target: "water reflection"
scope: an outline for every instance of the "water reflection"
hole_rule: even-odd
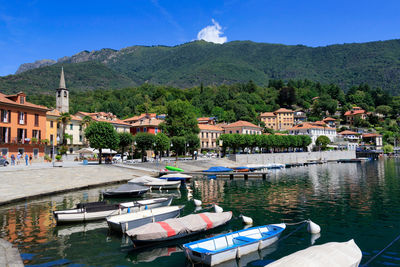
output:
[[[333,163],[294,168],[270,172],[265,181],[251,178],[247,181],[240,179],[195,180],[179,191],[155,191],[148,193],[146,197],[174,196],[174,205],[186,205],[183,215],[191,214],[195,209],[192,198],[203,200],[202,212],[214,202],[226,210],[232,210],[235,216],[242,214],[252,217],[255,225],[283,222],[295,222],[310,218],[322,227],[321,236],[310,235],[305,231],[299,231],[270,249],[269,253],[258,252],[228,266],[249,266],[267,263],[314,244],[319,244],[336,241],[346,241],[353,238],[364,252],[364,262],[391,241],[400,231],[400,219],[398,215],[400,211],[400,162],[395,159],[353,164],[339,164]],[[0,208],[0,236],[15,244],[24,255],[26,264],[40,264],[63,259],[75,264],[107,266],[136,264],[140,266],[180,266],[189,265],[179,244],[169,244],[165,247],[149,248],[142,251],[131,251],[132,247],[129,239],[116,235],[110,235],[105,222],[98,222],[55,227],[55,221],[52,214],[54,210],[72,208],[78,203],[84,201],[100,201],[102,188],[97,188],[49,197],[16,205]],[[400,244],[396,244],[377,259],[373,266],[400,265]],[[216,234],[243,229],[242,221],[234,219],[229,225],[212,233]],[[295,229],[289,226],[285,232],[289,233]],[[113,201],[126,201],[126,199],[119,199]]]

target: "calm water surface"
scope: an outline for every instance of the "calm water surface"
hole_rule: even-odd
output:
[[[202,200],[204,204],[216,203],[226,210],[232,210],[235,216],[242,214],[252,217],[256,225],[283,222],[297,222],[309,218],[320,225],[322,229],[320,236],[313,236],[303,229],[263,251],[251,254],[237,262],[230,262],[225,266],[263,266],[281,257],[316,244],[354,239],[363,252],[363,263],[384,247],[400,233],[400,160],[391,159],[364,163],[337,164],[333,163],[271,172],[266,181],[258,180],[196,180],[190,184],[194,197]],[[61,264],[68,266],[192,266],[185,258],[180,245],[194,239],[187,239],[178,244],[170,244],[138,251],[133,251],[128,239],[109,233],[106,223],[100,222],[56,227],[51,211],[59,209],[73,208],[78,201],[100,201],[102,187],[44,198],[17,205],[2,207],[0,211],[0,236],[8,240],[18,247],[27,266],[53,266]],[[400,266],[400,242],[397,242],[369,266]],[[176,195],[173,204],[185,204],[184,216],[194,211],[193,201],[188,201],[188,191],[184,187],[179,191],[171,191],[167,193],[148,193],[147,197],[157,197],[165,195]],[[242,229],[243,225],[239,219],[234,219],[231,223],[207,235]],[[292,232],[297,226],[288,226],[285,234]]]

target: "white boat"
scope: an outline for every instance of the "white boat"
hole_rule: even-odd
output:
[[[171,189],[179,189],[182,182],[178,181],[168,181],[164,179],[161,179],[148,176],[143,176],[141,177],[135,178],[129,181],[128,180],[128,184],[136,184],[149,187],[152,189],[159,189],[161,190],[166,189],[170,190]]]
[[[321,267],[319,266],[328,267],[358,267],[362,258],[362,253],[359,247],[355,244],[354,240],[350,240],[347,242],[332,242],[321,245],[312,246],[306,249],[294,253],[280,259],[270,264],[266,265],[268,267]]]
[[[112,230],[124,233],[129,230],[146,224],[151,223],[162,221],[169,219],[178,217],[184,206],[170,206],[168,207],[162,207],[151,209],[144,210],[132,213],[128,213],[120,215],[111,216],[106,218],[108,226]]]
[[[273,224],[250,228],[226,234],[224,234],[197,241],[188,243],[183,245],[186,256],[188,258],[193,262],[200,263],[212,266],[228,261],[239,259],[244,255],[260,250],[276,242],[282,232],[287,226],[283,223],[281,224]]]
[[[170,206],[173,198],[161,197],[163,198],[158,198],[128,202],[116,204],[108,204],[105,202],[78,203],[76,209],[74,209],[55,211],[53,213],[57,223],[80,222],[98,220],[104,219],[108,216],[123,214],[129,212],[135,212],[146,209],[166,206]]]
[[[160,179],[164,179],[168,181],[178,181],[185,182],[189,181],[192,177],[192,176],[184,174],[178,173],[169,173],[171,174],[167,174],[160,177]]]

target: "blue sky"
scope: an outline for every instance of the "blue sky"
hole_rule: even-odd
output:
[[[302,44],[310,46],[322,46],[339,43],[365,42],[369,41],[395,39],[400,37],[400,1],[391,0],[379,1],[305,0],[243,1],[229,0],[225,1],[191,0],[127,0],[97,1],[83,0],[79,1],[13,0],[0,0],[0,76],[14,73],[20,64],[34,61],[38,59],[57,59],[63,56],[69,56],[84,50],[97,50],[103,48],[112,48],[117,49],[134,45],[177,45],[197,39],[200,31],[204,29],[200,35],[210,41],[219,42],[238,40],[251,40],[257,42],[292,44]]]

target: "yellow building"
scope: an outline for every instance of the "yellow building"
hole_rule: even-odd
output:
[[[57,144],[57,131],[58,119],[60,116],[60,112],[54,109],[55,110],[48,111],[46,114],[46,139],[49,140],[48,146],[49,145],[50,147],[54,143],[55,147]]]
[[[266,127],[275,130],[288,130],[288,129],[293,127],[294,123],[294,111],[288,109],[282,108],[279,109],[273,112],[269,112],[261,113],[260,116],[260,120],[264,122]]]

